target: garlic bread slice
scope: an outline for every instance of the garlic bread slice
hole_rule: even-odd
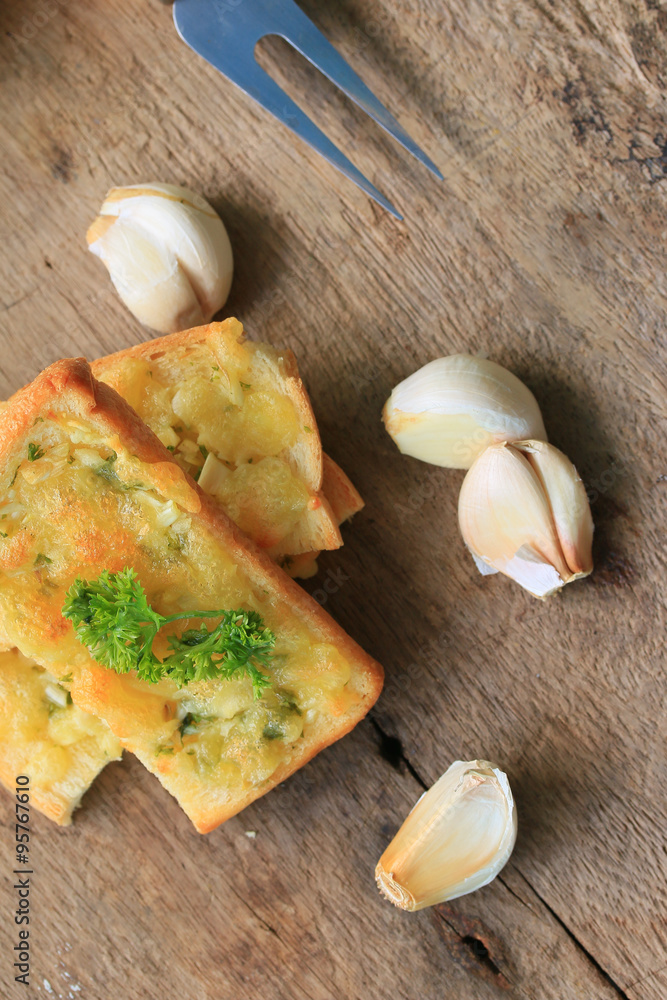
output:
[[[118,394],[93,378],[88,364],[81,359],[57,362],[12,398],[0,415],[0,517],[4,537],[0,537],[0,644],[15,646],[59,678],[72,673],[70,692],[77,707],[104,720],[123,745],[137,755],[180,803],[199,831],[207,832],[276,785],[322,749],[352,729],[377,699],[382,685],[382,670],[323,610],[246,537],[180,467],[171,454]],[[61,613],[68,589],[78,577],[94,581],[105,570],[116,572],[126,567],[134,568],[152,606],[163,615],[192,611],[211,609],[242,609],[258,613],[277,639],[269,669],[270,685],[257,701],[248,678],[192,682],[180,690],[170,679],[154,684],[100,666],[91,657]]]
[[[61,825],[70,825],[73,810],[78,806],[83,795],[96,776],[109,762],[120,758],[123,748],[105,723],[74,705],[68,691],[41,667],[14,649],[0,653],[0,781],[13,794],[17,788],[16,776],[28,776],[30,805]]]
[[[199,370],[204,371],[221,357],[232,357],[238,369],[239,357],[250,367],[249,354],[239,352],[239,328],[231,321],[174,337],[166,337],[94,363],[109,374],[108,381],[131,399],[135,409],[164,429],[160,402],[161,382],[167,387],[179,385],[179,375],[192,377],[192,353],[199,354]],[[322,487],[338,526],[362,507],[363,501],[344,472],[321,450],[315,424],[303,387],[296,373],[288,377],[287,394],[315,432],[293,453],[292,464],[304,481],[310,483],[319,460],[323,465]],[[63,763],[67,758],[56,738],[49,744],[49,728],[42,725],[43,699],[35,698],[35,679],[42,670],[16,652],[6,655],[12,665],[10,711],[14,704],[32,705],[35,713],[33,724],[39,730],[43,756],[60,762],[61,771],[58,788],[72,788],[72,798],[63,801],[63,809],[54,813],[42,810],[57,822],[70,822],[73,809],[85,790],[83,775],[89,772],[81,766],[79,753],[72,758],[68,774],[62,773]],[[316,574],[319,550],[290,555],[300,550],[288,536],[270,555],[293,577],[307,578]],[[306,531],[301,547],[312,543],[331,544],[332,536],[328,526],[328,515],[320,519],[307,509],[290,533]],[[273,476],[279,483],[288,477],[282,460],[271,458],[245,469],[259,479],[263,477],[265,489],[271,486],[271,461],[274,465]],[[107,759],[116,759],[120,751],[118,745],[111,758],[108,753],[109,731],[101,723],[99,752],[94,752],[92,731],[86,754],[102,766]],[[268,525],[269,537],[280,535],[280,501],[274,494],[273,503],[265,506],[261,514]],[[203,453],[198,450],[191,464],[180,451],[176,456],[182,466],[196,475],[202,469]],[[10,734],[7,739],[18,740],[18,745],[9,748],[11,760],[24,760],[28,751],[18,734]],[[281,368],[281,356],[270,347],[259,344],[256,349],[266,354],[265,371],[272,364]],[[206,491],[209,480],[215,482],[215,455],[211,453],[201,485]],[[146,367],[137,368],[135,358],[150,360],[150,381],[146,382]],[[56,800],[44,784],[44,794],[38,789],[37,796],[49,804]],[[246,517],[244,525],[251,537],[258,534]],[[181,437],[182,444],[190,440],[195,440],[194,434]],[[73,718],[77,711],[70,703],[68,711]],[[309,498],[319,508],[316,494]],[[271,377],[270,386],[275,388],[276,378]],[[222,474],[230,475],[226,464]]]
[[[261,547],[283,556],[342,546],[339,524],[322,489],[323,455],[315,418],[292,353],[244,339],[243,327],[235,318],[149,341],[92,363],[93,374],[123,396],[166,446],[183,469],[198,480],[203,490],[215,497],[235,523]]]

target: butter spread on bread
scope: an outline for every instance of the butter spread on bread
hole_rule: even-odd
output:
[[[123,396],[166,446],[182,468],[199,481],[204,491],[214,496],[242,531],[289,569],[291,556],[340,547],[342,540],[338,524],[364,505],[361,498],[340,468],[327,460],[328,484],[337,497],[346,494],[345,518],[337,518],[323,489],[324,459],[315,418],[292,352],[245,340],[242,325],[234,318],[143,343],[92,363],[93,374]]]
[[[218,505],[189,478],[170,453],[115,391],[94,379],[85,360],[57,362],[10,400],[0,415],[0,519],[5,537],[0,538],[0,644],[17,647],[60,679],[71,673],[72,700],[81,710],[101,717],[125,747],[135,753],[177,799],[200,832],[209,831],[299,768],[317,752],[352,729],[376,700],[382,686],[382,669],[347,636],[311,598],[243,536]],[[152,685],[128,675],[121,676],[94,662],[61,613],[66,591],[78,576],[93,580],[105,569],[115,572],[127,566],[134,567],[152,605],[163,614],[206,608],[242,608],[258,612],[277,638],[270,670],[272,684],[256,702],[249,679],[194,682],[179,691],[171,680]]]
[[[120,757],[122,750],[119,742],[104,722],[75,706],[65,688],[42,668],[13,649],[0,653],[0,780],[13,794],[17,776],[29,776],[30,805],[61,825],[70,825],[73,810],[78,806],[82,796],[97,775],[107,763]]]
[[[191,354],[200,352],[200,371],[206,372],[220,361],[226,364],[231,359],[237,371],[241,336],[239,324],[229,320],[226,324],[215,324],[181,335],[165,337],[104,359],[96,363],[105,380],[130,398],[143,417],[164,432],[163,410],[156,402],[156,395],[174,393],[180,374],[185,382],[192,377]],[[57,736],[50,742],[50,733],[55,725],[62,731],[60,716],[75,719],[78,711],[70,704],[58,714],[51,703],[52,726],[42,727],[40,722],[45,706],[44,698],[34,698],[36,676],[49,677],[35,663],[13,652],[5,662],[11,665],[11,696],[5,702],[7,719],[18,718],[14,711],[16,705],[22,705],[21,717],[29,725],[28,705],[34,713],[32,725],[40,729],[40,752],[45,760],[59,761],[59,788],[71,790],[71,797],[64,799],[58,809],[49,811],[53,798],[48,775],[43,780],[34,772],[36,808],[42,800],[47,804],[46,813],[58,822],[68,822],[85,789],[82,779],[85,774],[95,775],[107,760],[119,758],[120,746],[109,755],[109,730],[100,722],[100,744],[95,754],[93,725],[86,753],[100,764],[95,768],[81,768],[79,757],[70,750],[71,758],[60,750]],[[326,453],[320,453],[323,469],[322,490],[339,525],[363,507],[363,501],[343,470]],[[287,384],[286,400],[296,397],[296,409],[303,412],[308,403],[302,399],[305,392],[296,372],[295,363],[290,359],[287,372],[282,355],[259,343],[255,348],[267,358],[264,371],[272,371],[272,365],[282,369],[280,379],[272,377],[269,384],[272,392],[280,391]],[[284,553],[278,560],[291,576],[309,577],[316,573],[319,550],[291,555]],[[11,729],[5,757],[7,761],[24,760],[28,752],[19,730]],[[281,503],[263,508],[263,522],[275,536],[280,534]],[[182,466],[196,475],[203,465],[203,449],[197,449],[191,464],[181,450],[175,454]],[[318,461],[319,437],[316,433],[304,439],[309,460],[305,467],[315,467]],[[299,449],[291,446],[292,464],[298,471],[303,463]],[[245,360],[245,372],[252,367],[252,347],[240,354]],[[181,434],[182,445],[196,440],[196,433]],[[69,773],[62,770],[69,760]],[[311,430],[317,430],[313,417]],[[215,389],[208,390],[215,398]],[[267,474],[266,485],[271,485]]]

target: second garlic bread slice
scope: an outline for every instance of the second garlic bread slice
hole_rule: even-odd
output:
[[[292,352],[244,339],[243,326],[234,318],[146,342],[91,363],[94,375],[123,396],[172,453],[179,465],[197,480],[204,491],[214,496],[234,522],[262,548],[266,549],[277,559],[310,551],[339,548],[342,543],[338,522],[323,490],[323,455],[316,421]]]

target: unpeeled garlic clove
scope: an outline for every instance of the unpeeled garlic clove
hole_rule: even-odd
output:
[[[510,857],[517,836],[517,813],[507,776],[496,765],[484,760],[456,761],[419,800],[380,859],[375,872],[377,884],[383,894],[397,906],[412,911],[453,899],[482,887],[494,879]]]
[[[588,576],[593,570],[592,545],[594,527],[587,494],[583,483],[573,463],[558,449],[541,441],[532,440],[513,444],[528,460],[540,479],[542,487],[548,498],[556,531],[562,552],[573,579]]]
[[[515,376],[500,365],[488,360],[464,354],[457,354],[432,361],[396,386],[384,407],[383,416],[386,428],[402,453],[439,466],[468,469],[485,448],[496,442],[529,439],[546,440],[546,433],[538,404],[530,390]]]
[[[490,446],[475,462],[464,479],[459,498],[459,524],[463,538],[482,572],[498,571],[510,577],[535,596],[542,598],[592,571],[592,546],[593,524],[585,488],[573,464],[557,449],[545,442],[533,440]]]
[[[221,219],[205,199],[188,189],[171,185],[152,183],[111,189],[87,234],[89,249],[103,261],[122,300],[142,323],[161,333],[175,332],[208,322],[226,301],[230,290],[233,272],[232,250],[227,232]]]

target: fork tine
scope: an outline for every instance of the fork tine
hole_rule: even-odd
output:
[[[252,64],[238,65],[235,74],[235,82],[260,104],[318,152],[329,162],[390,213],[400,222],[403,217],[385,197],[288,96],[254,60]]]
[[[334,47],[300,8],[290,0],[280,4],[281,24],[278,33],[289,42],[309,61],[407,150],[441,180],[443,176],[439,169],[406,132],[394,117],[381,103]]]
[[[280,33],[274,27],[275,15],[280,7],[278,0],[274,0],[267,6],[260,0],[243,0],[234,8],[225,6],[217,24],[211,24],[210,15],[216,4],[203,3],[199,0],[177,0],[174,6],[174,21],[179,34],[188,45],[317,151],[330,163],[397,219],[401,221],[403,217],[381,193],[328,138],[257,63],[254,56],[255,43],[267,34]]]

